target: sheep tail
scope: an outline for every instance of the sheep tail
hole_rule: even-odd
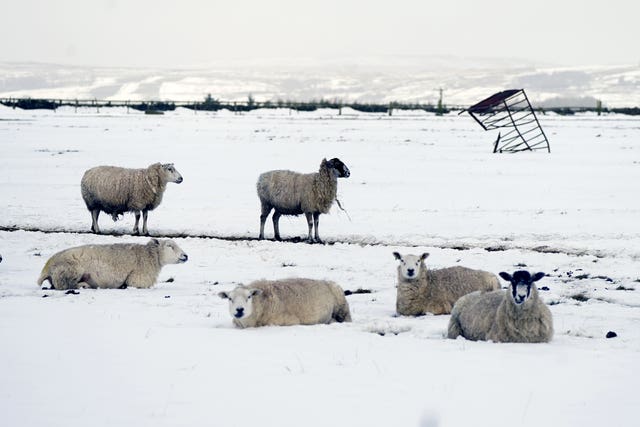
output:
[[[45,280],[49,279],[51,281],[49,278],[50,276],[50,269],[51,259],[49,259],[46,263],[42,270],[39,279],[38,277],[37,286],[41,286]]]
[[[337,197],[335,199],[339,208],[346,214],[350,222],[352,222],[352,221],[348,213],[343,207],[341,203]]]

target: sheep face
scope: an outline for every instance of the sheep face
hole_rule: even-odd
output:
[[[350,172],[348,168],[341,160],[337,158],[333,158],[327,162],[328,166],[333,170],[337,178],[347,178],[350,176]]]
[[[424,253],[419,256],[409,254],[403,255],[397,252],[392,253],[396,259],[400,261],[399,267],[402,277],[407,280],[416,280],[419,276],[422,261],[424,261],[429,255],[428,253]]]
[[[165,174],[165,178],[167,182],[180,183],[183,181],[183,177],[181,175],[175,168],[173,163],[168,163],[170,164],[162,164],[162,170],[163,170]]]
[[[528,271],[515,271],[512,276],[504,271],[498,274],[505,280],[510,282],[510,290],[509,294],[513,303],[518,306],[524,304],[530,297],[533,283],[541,279],[546,274],[541,272],[536,273],[532,276]]]
[[[151,244],[157,244],[159,247],[159,256],[161,264],[165,265],[168,264],[174,264],[183,263],[188,260],[188,255],[172,240],[164,240],[152,239]]]
[[[221,298],[229,300],[229,311],[232,317],[239,320],[249,318],[253,312],[253,297],[260,294],[262,291],[258,289],[247,288],[242,285],[230,292],[221,292],[217,295]]]

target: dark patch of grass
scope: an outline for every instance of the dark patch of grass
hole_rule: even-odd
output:
[[[344,293],[347,296],[354,294],[368,294],[372,293],[372,291],[368,289],[366,289],[358,288],[358,289],[353,291],[349,290],[345,290]]]
[[[628,288],[622,285],[621,285],[614,289],[617,290],[628,291],[632,291],[636,289],[634,288]]]
[[[165,283],[173,283],[175,279],[173,277],[169,277],[168,279],[163,282]]]
[[[519,264],[515,264],[514,267],[516,267],[523,268],[528,266],[524,263],[517,263]]]
[[[493,246],[485,247],[485,251],[490,252],[505,251],[508,249],[504,246],[498,245],[497,246]]]
[[[611,278],[607,276],[603,276],[601,275],[599,276],[594,276],[595,279],[606,280],[604,281],[612,283],[614,280]]]
[[[577,301],[581,302],[585,302],[589,300],[590,298],[583,293],[579,293],[579,294],[572,295],[571,298]]]
[[[284,262],[281,265],[281,267],[285,268],[288,267],[295,267],[296,265],[297,264]]]

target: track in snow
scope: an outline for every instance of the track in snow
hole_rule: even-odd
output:
[[[389,242],[372,238],[368,239],[324,240],[325,245],[343,244],[348,245],[393,247],[432,247],[442,249],[460,250],[483,249],[488,252],[495,252],[511,250],[521,250],[541,253],[564,254],[571,256],[592,256],[603,259],[606,255],[597,250],[589,251],[576,249],[558,248],[546,245],[541,245],[529,247],[510,242],[503,244],[497,244],[493,242],[485,244],[480,243],[476,244],[453,242],[446,244],[419,244],[403,242]],[[147,237],[166,238],[180,238],[213,239],[234,242],[242,242],[261,241],[256,237],[244,236],[220,235],[201,233],[169,232],[151,234]],[[94,234],[89,230],[54,228],[45,228],[13,225],[9,226],[0,226],[0,231],[11,232],[21,231],[30,232],[39,232],[47,234]],[[282,243],[306,243],[306,239],[299,237],[282,239]],[[107,236],[135,236],[128,233],[110,231],[100,233]]]

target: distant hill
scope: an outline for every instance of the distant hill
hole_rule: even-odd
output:
[[[561,68],[503,59],[480,59],[443,56],[433,57],[401,57],[355,58],[348,61],[272,60],[265,62],[239,61],[190,69],[137,69],[121,67],[110,68],[32,63],[0,63],[0,97],[14,97],[125,100],[162,100],[185,101],[202,100],[206,93],[223,100],[246,100],[250,93],[256,101],[279,100],[307,101],[320,99],[380,103],[395,101],[437,104],[439,87],[443,87],[445,105],[470,105],[495,92],[508,88],[525,88],[534,105],[549,107],[593,107],[598,99],[607,107],[629,107],[640,106],[640,65]]]

